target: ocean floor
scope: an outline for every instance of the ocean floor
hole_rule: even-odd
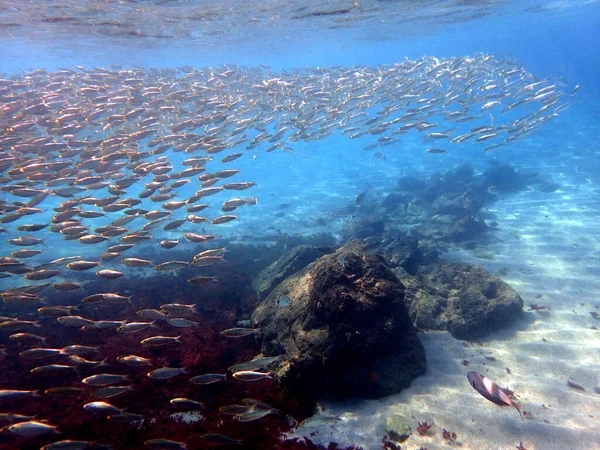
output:
[[[458,341],[446,332],[428,332],[419,334],[427,353],[428,371],[401,394],[374,401],[356,401],[344,403],[323,403],[327,414],[339,415],[341,420],[317,427],[301,427],[295,431],[295,436],[306,436],[319,443],[337,442],[341,446],[362,446],[365,450],[381,448],[387,415],[401,413],[412,427],[412,436],[402,444],[402,449],[442,449],[455,448],[481,450],[513,449],[521,444],[526,450],[600,449],[600,329],[600,318],[594,318],[589,312],[600,312],[600,247],[598,190],[593,183],[571,183],[561,179],[561,189],[550,194],[530,190],[498,202],[489,211],[497,216],[499,243],[486,247],[485,252],[463,251],[445,254],[444,258],[474,263],[501,277],[520,293],[525,303],[522,318],[509,328],[494,334],[480,342]],[[477,371],[516,393],[526,417],[523,423],[514,408],[499,407],[479,395],[470,385],[466,377],[468,371]],[[434,423],[427,436],[417,434],[418,422]],[[442,429],[457,433],[457,441],[452,443],[442,437]],[[568,386],[569,380],[586,390]],[[549,309],[532,310],[531,304]]]

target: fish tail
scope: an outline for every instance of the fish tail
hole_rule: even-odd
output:
[[[524,417],[521,410],[521,406],[520,403],[513,402],[512,404],[518,412],[524,424]]]

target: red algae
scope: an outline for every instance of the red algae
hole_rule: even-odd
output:
[[[98,347],[98,352],[88,359],[106,360],[107,367],[78,367],[78,374],[58,377],[37,377],[28,373],[31,368],[46,364],[69,364],[68,356],[60,355],[44,361],[25,361],[17,355],[27,347],[8,342],[5,355],[0,355],[0,385],[5,389],[36,390],[40,395],[21,401],[0,404],[0,412],[30,415],[57,427],[60,434],[35,438],[20,438],[5,433],[0,435],[0,450],[37,450],[43,445],[63,439],[86,440],[108,445],[115,450],[145,449],[144,442],[150,439],[167,439],[185,443],[188,449],[211,448],[201,437],[207,433],[221,434],[242,442],[243,448],[280,449],[325,449],[307,440],[281,440],[282,434],[291,430],[296,423],[312,415],[314,404],[311,400],[295,396],[270,379],[250,383],[233,379],[229,373],[225,382],[202,386],[189,383],[189,377],[206,373],[226,373],[230,365],[250,360],[260,352],[260,343],[254,335],[239,339],[229,339],[219,334],[222,330],[236,326],[236,317],[248,317],[255,301],[254,293],[242,286],[250,286],[242,276],[243,283],[231,283],[225,294],[216,286],[201,290],[200,313],[185,316],[199,325],[189,328],[175,328],[162,321],[156,321],[153,327],[134,333],[124,333],[112,330],[66,328],[52,317],[42,318],[37,333],[46,337],[48,348],[60,348],[75,344]],[[141,280],[129,280],[127,286],[133,304],[105,304],[82,306],[80,315],[97,320],[117,320],[139,321],[136,311],[145,308],[159,309],[161,304],[179,302],[193,305],[198,302],[198,290],[191,289],[183,277],[159,276]],[[81,383],[83,378],[104,372],[127,375],[134,389],[106,401],[128,413],[143,415],[142,423],[118,423],[84,412],[83,404],[96,400],[93,396],[97,389]],[[247,397],[269,404],[280,412],[253,422],[242,423],[218,411],[222,406],[241,403]],[[148,367],[134,368],[117,361],[117,356],[133,354],[151,359],[153,368],[165,367],[185,367],[190,375],[161,381],[147,378]],[[202,419],[188,423],[174,419],[173,414],[179,412],[170,405],[170,400],[182,396],[205,404],[205,410],[199,411]],[[181,342],[151,349],[139,344],[142,339],[155,335],[180,336]],[[57,397],[44,394],[44,390],[58,387],[71,387],[83,390],[79,393]],[[82,297],[95,291],[87,291],[77,295]],[[339,448],[333,444],[326,448]]]

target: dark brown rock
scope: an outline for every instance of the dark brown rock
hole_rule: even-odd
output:
[[[263,334],[262,350],[265,355],[286,355],[285,362],[275,372],[276,377],[286,388],[310,393],[322,398],[337,399],[351,397],[378,397],[395,393],[408,386],[413,378],[425,372],[425,354],[405,306],[403,286],[378,256],[365,254],[363,250],[364,244],[355,241],[332,254],[321,257],[313,264],[282,282],[255,310],[252,319],[253,325],[261,327]]]

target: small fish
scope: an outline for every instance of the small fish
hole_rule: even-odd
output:
[[[122,325],[117,328],[117,331],[125,333],[132,333],[142,331],[147,329],[151,327],[157,327],[151,322],[130,322]]]
[[[53,317],[57,317],[69,315],[72,315],[72,311],[76,309],[76,307],[70,306],[45,306],[37,309],[37,311],[41,314]]]
[[[12,434],[24,437],[35,437],[42,436],[50,434],[60,434],[58,431],[56,426],[49,425],[41,422],[35,421],[27,421],[5,427],[4,430]]]
[[[137,258],[125,258],[121,260],[121,263],[131,267],[140,267],[147,266],[152,264],[152,262],[148,260]]]
[[[205,374],[199,375],[194,377],[189,380],[190,383],[200,385],[207,385],[215,383],[222,381],[226,381],[226,374]]]
[[[50,364],[52,365],[39,366],[30,370],[31,374],[39,376],[51,376],[64,375],[69,372],[77,372],[76,368],[68,365],[54,364]]]
[[[19,353],[19,356],[27,360],[40,360],[61,355],[68,355],[63,349],[41,348],[32,348]]]
[[[165,439],[152,439],[145,442],[144,445],[151,450],[188,450],[184,443],[174,441]]]
[[[190,284],[197,285],[201,285],[213,282],[217,282],[219,278],[212,276],[196,276],[189,279],[188,278],[188,283]]]
[[[329,424],[339,421],[343,420],[337,415],[317,414],[306,419],[300,422],[299,427],[316,427]]]
[[[95,274],[100,278],[107,280],[114,280],[124,276],[123,272],[107,269],[103,270],[101,270],[96,272]]]
[[[108,302],[112,301],[117,302],[127,301],[127,302],[131,303],[131,296],[128,297],[113,293],[97,293],[99,294],[94,294],[86,297],[81,300],[82,303],[87,304],[99,303],[104,302]]]
[[[94,397],[100,399],[105,399],[114,397],[133,390],[133,386],[108,386],[100,389],[94,393]]]
[[[186,261],[169,261],[164,263],[156,265],[154,269],[158,271],[174,271],[182,269],[189,266],[189,263]]]
[[[172,303],[170,304],[165,304],[161,305],[160,309],[168,314],[198,314],[197,305],[191,304],[184,304]]]
[[[241,445],[242,443],[241,441],[224,435],[212,433],[208,433],[201,436],[200,437],[201,440],[207,443],[215,445]]]
[[[21,331],[29,329],[36,327],[41,327],[38,322],[34,321],[27,321],[15,319],[16,320],[8,320],[4,322],[0,323],[0,331],[14,332]]]
[[[286,307],[290,305],[291,304],[291,300],[289,296],[285,295],[280,297],[276,300],[277,305],[280,307]]]
[[[162,320],[166,321],[169,319],[166,315],[159,311],[154,309],[143,309],[138,311],[137,310],[136,314],[141,317],[148,320]]]
[[[107,416],[110,415],[121,414],[123,411],[115,406],[103,401],[96,401],[85,404],[82,408],[87,412],[95,414],[99,414]]]
[[[93,443],[90,441],[65,440],[64,440],[45,445],[39,449],[42,450],[83,450],[91,447]]]
[[[89,261],[82,260],[78,261],[75,261],[67,264],[66,266],[68,269],[80,271],[88,270],[92,268],[96,267],[100,264],[99,263],[94,261]]]
[[[163,240],[159,242],[159,244],[162,248],[169,249],[173,248],[179,244],[179,240]]]
[[[38,391],[28,390],[14,390],[0,389],[0,403],[10,401],[19,400],[30,397],[39,396]]]
[[[220,334],[226,337],[233,338],[238,338],[247,336],[259,333],[261,329],[255,328],[232,328],[223,330]]]
[[[243,381],[257,381],[265,379],[272,379],[271,373],[267,373],[252,371],[240,371],[233,373],[233,378]]]
[[[175,398],[170,400],[170,404],[175,407],[180,409],[193,410],[204,410],[206,406],[202,403],[190,399],[184,398]]]
[[[165,367],[156,369],[147,373],[148,377],[155,380],[165,380],[173,378],[179,375],[186,374],[188,373],[186,368],[176,368]]]
[[[446,150],[437,148],[429,148],[431,149],[427,149],[426,152],[432,154],[444,154],[448,153]]]
[[[193,321],[182,318],[169,318],[168,320],[167,318],[167,323],[172,326],[180,328],[197,327],[199,326],[198,323]]]
[[[49,270],[45,269],[43,270],[36,271],[30,272],[25,274],[24,277],[25,278],[29,280],[43,280],[51,278],[61,273],[60,272],[59,270]]]
[[[227,415],[235,416],[237,415],[246,413],[253,410],[253,405],[245,405],[233,404],[231,405],[226,405],[220,408],[219,411],[220,414]]]
[[[31,246],[43,243],[44,239],[34,238],[36,237],[30,236],[23,236],[14,239],[10,239],[7,241],[11,244],[19,246]]]
[[[35,250],[26,249],[17,251],[11,253],[12,256],[16,258],[27,258],[35,256],[40,254],[43,252],[40,250]]]
[[[79,328],[85,326],[89,326],[94,324],[94,320],[87,319],[80,316],[63,316],[56,319],[62,325],[69,327],[75,327]]]
[[[66,398],[83,394],[85,391],[79,388],[71,387],[65,386],[67,387],[58,387],[46,389],[44,392],[44,394],[51,397],[60,398]]]
[[[488,378],[476,372],[468,372],[467,377],[472,387],[484,397],[499,406],[514,406],[520,415],[522,420],[524,420],[520,407],[520,405],[512,401],[509,397],[506,390],[500,387],[494,382]]]
[[[237,219],[238,217],[234,215],[224,215],[217,217],[210,222],[212,224],[223,224]]]
[[[35,418],[36,417],[32,416],[10,413],[0,413],[0,422],[7,422],[11,423],[27,421],[34,420]]]
[[[140,422],[144,420],[144,416],[139,414],[129,413],[121,412],[123,413],[108,416],[107,419],[108,420],[115,423],[127,423]]]
[[[154,336],[142,340],[139,344],[149,347],[156,347],[175,343],[182,344],[181,339],[180,341],[181,336],[174,337],[168,336]]]
[[[108,365],[105,359],[101,361],[88,360],[80,356],[76,355],[71,355],[69,358],[70,361],[76,365],[87,367],[97,368],[99,367]]]
[[[62,351],[71,356],[76,356],[95,355],[99,353],[99,347],[95,346],[88,346],[76,344],[74,345],[67,346],[63,348],[62,347]]]
[[[259,420],[264,417],[271,414],[277,413],[279,411],[267,409],[261,409],[257,410],[253,409],[249,411],[241,414],[234,415],[234,420],[244,423]]]
[[[268,367],[272,364],[281,360],[283,356],[277,356],[273,357],[258,357],[250,361],[239,363],[229,367],[228,371],[234,373],[232,372],[251,371],[255,371],[259,369],[263,369]]]
[[[15,342],[21,343],[30,342],[40,342],[44,344],[45,344],[45,337],[43,337],[30,333],[24,332],[19,333],[13,334],[9,336],[9,339]]]
[[[115,374],[99,374],[84,378],[81,382],[84,384],[91,386],[104,386],[113,385],[117,383],[125,382],[129,382],[129,379],[127,375]]]
[[[150,359],[135,355],[125,355],[117,357],[118,361],[131,367],[151,367],[152,364]]]
[[[81,284],[65,281],[60,283],[54,284],[53,283],[52,288],[58,291],[70,291],[74,290],[81,289]]]

